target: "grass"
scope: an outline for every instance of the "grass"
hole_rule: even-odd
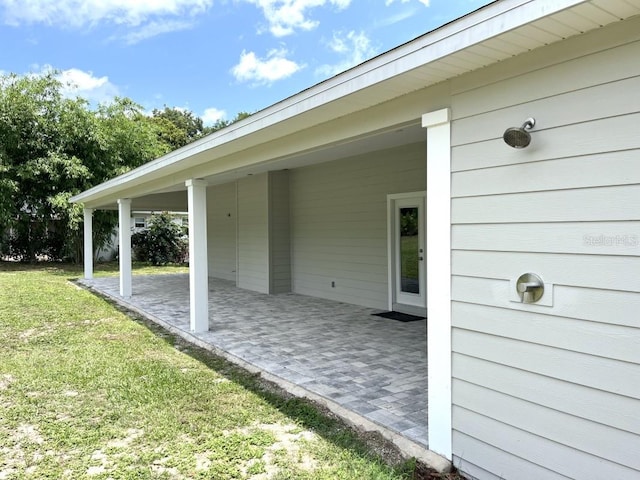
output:
[[[419,237],[416,235],[412,236],[407,236],[401,237],[401,276],[410,279],[418,279],[419,277],[418,269],[419,269],[418,253],[419,245]]]
[[[68,281],[80,274],[80,268],[61,265],[39,265],[31,267],[6,263],[0,265],[0,479],[59,478],[166,479],[416,479],[414,462],[387,465],[355,432],[305,401],[282,394],[265,385],[260,379],[210,354],[189,345],[146,322],[126,315],[111,304]],[[139,265],[135,272],[180,272],[182,267],[152,268]],[[96,275],[113,275],[117,267],[106,265],[96,267]]]

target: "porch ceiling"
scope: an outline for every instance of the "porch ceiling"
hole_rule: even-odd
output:
[[[299,93],[222,130],[76,196],[72,200],[96,208],[113,207],[117,199],[180,189],[187,178],[207,178],[208,182],[221,183],[251,173],[276,169],[289,168],[370,151],[376,145],[392,146],[394,141],[407,143],[420,140],[419,117],[384,115],[391,110],[380,106],[399,101],[408,94],[537,48],[640,14],[640,0],[500,0]],[[363,121],[375,117],[376,121]]]
[[[276,170],[292,169],[389,148],[425,141],[426,133],[417,120],[415,124],[401,125],[389,131],[376,132],[348,141],[344,141],[291,154],[286,154],[260,162],[220,171],[217,164],[210,162],[177,174],[164,183],[154,182],[147,186],[146,190],[154,193],[144,194],[146,188],[138,186],[119,192],[119,196],[111,198],[109,202],[95,207],[106,209],[117,209],[117,198],[132,198],[132,210],[187,211],[187,199],[185,181],[189,178],[203,178],[208,185],[217,185],[230,182],[248,176]],[[85,206],[90,207],[95,206],[90,202],[85,202]]]

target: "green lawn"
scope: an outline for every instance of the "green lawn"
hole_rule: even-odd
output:
[[[106,301],[87,292],[68,280],[81,274],[79,268],[49,265],[31,267],[0,263],[0,479],[47,478],[144,479],[148,478],[255,479],[416,479],[411,461],[391,466],[382,462],[351,430],[304,401],[282,395],[257,378],[208,353],[191,346],[140,319],[132,319]],[[115,274],[112,266],[97,267],[96,275]],[[187,271],[176,267],[165,267],[161,271]]]
[[[419,247],[419,238],[417,234],[413,236],[406,236],[401,238],[401,276],[412,279],[419,279],[419,259],[418,261],[419,253],[418,251]]]

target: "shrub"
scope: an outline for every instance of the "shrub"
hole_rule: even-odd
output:
[[[188,258],[188,240],[184,227],[175,223],[172,218],[166,211],[160,214],[155,214],[150,218],[148,228],[132,234],[132,245],[135,258],[140,261],[147,261],[154,265],[165,265],[171,263],[185,263]]]

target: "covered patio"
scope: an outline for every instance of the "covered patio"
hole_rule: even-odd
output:
[[[199,140],[70,198],[84,208],[84,252],[93,252],[93,210],[118,209],[120,279],[93,279],[93,257],[85,254],[85,280],[91,285],[193,342],[255,369],[297,394],[319,401],[355,424],[378,430],[406,452],[439,470],[449,469],[451,456],[451,230],[451,108],[442,105],[447,93],[436,84],[424,85],[428,69],[399,76],[395,61],[361,72],[358,68],[322,83]],[[188,212],[189,275],[146,280],[132,277],[131,213],[140,210]],[[371,315],[384,309],[430,317],[431,321],[404,323]],[[412,47],[399,58],[423,51]]]
[[[208,346],[240,364],[263,372],[264,376],[290,388],[297,394],[318,400],[353,423],[377,430],[413,455],[427,449],[427,357],[426,320],[403,322],[371,315],[379,310],[291,293],[268,295],[238,288],[231,281],[209,278],[209,331],[197,333],[190,332],[189,311],[189,274],[135,276],[133,280],[133,295],[126,299],[119,295],[118,277],[82,279],[81,283],[177,332],[182,336]]]

